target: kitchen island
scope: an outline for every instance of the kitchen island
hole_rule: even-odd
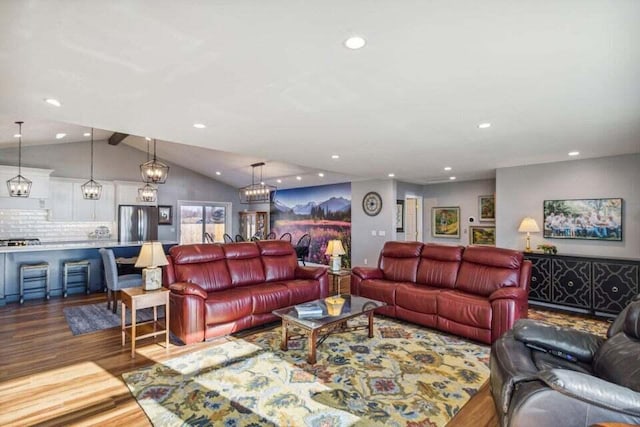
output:
[[[104,272],[101,257],[98,251],[101,247],[113,249],[116,257],[136,257],[143,242],[120,242],[112,240],[96,240],[73,242],[44,242],[40,245],[0,247],[0,306],[19,300],[19,272],[21,264],[32,264],[48,262],[49,266],[50,293],[51,297],[61,297],[63,293],[63,262],[68,261],[85,259],[90,261],[91,292],[100,292],[105,288],[104,279]],[[178,243],[171,241],[162,241],[165,252]],[[41,299],[45,297],[44,292],[30,294],[29,299]],[[82,289],[70,289],[69,294],[83,292]]]

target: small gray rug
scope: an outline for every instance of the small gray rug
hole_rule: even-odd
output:
[[[120,327],[121,321],[121,305],[119,302],[117,313],[114,313],[106,308],[106,303],[100,303],[70,307],[65,307],[63,311],[67,322],[73,334],[78,335],[89,333],[109,328]],[[146,308],[137,311],[137,322],[143,322],[153,319],[153,308]],[[126,325],[131,324],[131,310],[126,310]],[[164,307],[158,307],[158,318],[164,318]]]

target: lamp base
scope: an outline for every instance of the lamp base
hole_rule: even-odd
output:
[[[335,272],[341,270],[341,257],[339,256],[331,256],[330,259],[330,269]]]
[[[526,241],[526,246],[524,252],[528,252],[527,253],[531,252],[530,240],[530,236],[529,232],[527,232]]]
[[[159,267],[147,267],[142,270],[142,278],[143,284],[142,286],[144,290],[150,291],[160,289],[162,286],[162,269]]]

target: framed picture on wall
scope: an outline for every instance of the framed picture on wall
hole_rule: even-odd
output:
[[[399,232],[404,232],[404,200],[397,200],[396,207],[396,231]]]
[[[495,246],[496,243],[495,226],[469,226],[469,234],[470,244],[474,245]]]
[[[455,238],[460,238],[460,207],[432,207],[432,237]]]
[[[158,224],[161,225],[172,225],[172,206],[158,206]]]
[[[602,198],[600,199],[543,200],[543,214],[544,221],[543,234],[544,238],[568,239],[600,240],[609,241],[623,241],[623,198]]]
[[[479,197],[479,217],[480,221],[495,221],[495,195],[484,195]]]

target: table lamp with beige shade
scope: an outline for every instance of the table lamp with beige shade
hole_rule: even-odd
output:
[[[347,254],[340,240],[330,240],[325,251],[325,255],[330,255],[330,262],[329,266],[332,271],[341,271],[341,256]]]
[[[135,265],[138,268],[145,267],[142,271],[143,287],[147,291],[160,289],[162,286],[162,271],[160,267],[162,266],[169,265],[161,243],[159,242],[144,242]]]
[[[530,232],[540,232],[540,228],[534,218],[529,217],[525,217],[521,222],[518,231],[527,233],[526,239],[526,243],[525,252],[531,252],[530,239]]]

